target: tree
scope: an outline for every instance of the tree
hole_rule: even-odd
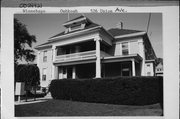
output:
[[[15,82],[25,82],[26,98],[27,101],[27,94],[31,92],[29,91],[33,88],[34,88],[35,96],[36,94],[36,88],[40,83],[40,76],[39,67],[38,69],[37,65],[31,64],[19,64],[21,65],[17,65],[15,72]]]
[[[16,19],[14,19],[14,56],[15,64],[18,64],[18,60],[20,60],[22,61],[23,58],[26,62],[32,61],[36,60],[35,59],[34,51],[31,49],[30,49],[32,46],[33,41],[35,44],[36,40],[36,37],[34,35],[30,35],[26,27],[27,26],[23,24]]]
[[[18,82],[26,82],[27,85],[34,86],[38,85],[40,82],[40,76],[39,67],[38,69],[37,65],[31,64],[20,64],[16,67],[15,76],[15,81]]]
[[[157,58],[155,62],[156,62],[156,67],[160,62],[163,66],[163,58]]]

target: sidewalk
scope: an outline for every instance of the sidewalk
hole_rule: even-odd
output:
[[[27,99],[27,102],[26,99],[22,99],[19,101],[15,101],[15,105],[29,104],[43,102],[45,102],[53,98],[51,97],[50,93],[48,93],[45,97],[35,98],[35,101],[34,98]]]

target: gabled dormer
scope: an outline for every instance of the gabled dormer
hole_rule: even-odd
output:
[[[65,33],[68,33],[73,32],[78,30],[82,30],[86,28],[84,27],[87,26],[87,25],[92,23],[92,21],[90,21],[87,17],[83,16],[80,16],[80,17],[70,20],[64,23],[63,26],[66,28]]]

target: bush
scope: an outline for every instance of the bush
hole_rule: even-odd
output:
[[[100,103],[123,104],[121,105],[143,105],[152,104],[160,102],[162,103],[163,95],[163,78],[161,77],[111,77],[113,78],[92,79],[79,80],[75,79],[66,79],[58,80],[60,79],[52,80],[49,90],[50,91],[53,98],[56,99],[72,100],[77,101],[93,102]]]

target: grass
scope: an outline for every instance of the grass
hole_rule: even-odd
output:
[[[159,104],[150,105],[142,106],[137,106],[117,105],[107,104],[93,103],[79,102],[73,101],[61,100],[47,99],[49,100],[44,99],[40,102],[34,103],[36,102],[30,103],[32,102],[21,104],[15,105],[15,115],[16,117],[31,116],[74,116],[160,116],[162,113],[162,109],[161,109]]]

